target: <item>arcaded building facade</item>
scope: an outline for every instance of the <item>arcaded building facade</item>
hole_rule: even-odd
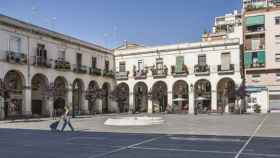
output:
[[[239,107],[235,107],[238,97],[235,93],[242,83],[240,68],[240,39],[226,39],[221,40],[191,43],[187,43],[154,47],[146,47],[139,45],[126,42],[123,46],[114,50],[116,69],[116,77],[118,89],[126,89],[130,92],[126,94],[127,111],[155,113],[170,111],[177,113],[183,112],[192,114],[196,112],[201,113],[212,111],[232,112]]]
[[[65,105],[72,107],[72,114],[76,115],[92,113],[101,113],[114,112],[118,110],[111,101],[109,95],[115,84],[114,76],[113,72],[114,68],[114,59],[111,50],[55,32],[4,16],[0,16],[0,63],[1,67],[0,71],[1,91],[1,118],[6,118],[20,116],[51,116],[55,112],[59,113]],[[97,94],[103,97],[98,97]]]

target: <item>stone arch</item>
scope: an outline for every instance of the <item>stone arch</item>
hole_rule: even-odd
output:
[[[172,88],[173,96],[173,111],[176,112],[188,112],[189,106],[189,92],[188,83],[186,81],[182,80],[179,80],[174,83]]]
[[[4,80],[4,84],[6,93],[5,100],[6,100],[4,108],[6,118],[12,117],[16,117],[23,114],[23,112],[26,100],[25,99],[25,91],[24,91],[26,87],[25,83],[26,83],[24,75],[19,71],[15,70],[9,70],[5,75]]]
[[[211,94],[212,90],[211,83],[209,80],[203,79],[199,79],[201,80],[196,81],[194,88],[195,96],[195,113],[206,113],[210,111],[211,111]]]
[[[84,102],[84,94],[85,88],[84,90],[85,86],[84,83],[82,79],[77,78],[77,79],[74,80],[72,84],[72,114],[73,116],[80,115],[83,111],[82,107]]]
[[[236,99],[236,92],[235,88],[236,88],[234,80],[230,78],[227,77],[225,78],[220,79],[218,83],[217,84],[217,107],[220,112],[234,112],[234,107]]]
[[[88,101],[88,109],[90,113],[91,114],[95,114],[100,112],[99,109],[98,105],[97,104],[97,100],[100,96],[99,97],[100,90],[99,92],[100,88],[97,82],[93,80],[91,81],[90,81],[88,86],[86,98]]]
[[[107,82],[105,82],[102,86],[103,95],[102,98],[102,113],[107,113],[111,112],[109,110],[110,99],[111,85]]]
[[[153,110],[155,112],[165,112],[167,107],[168,91],[167,85],[166,83],[162,81],[159,81],[155,83],[154,84],[152,88],[152,94]]]
[[[50,114],[50,112],[47,105],[47,99],[46,95],[48,86],[49,85],[47,77],[45,75],[38,73],[34,75],[31,80],[31,109],[32,115],[37,115],[41,116],[44,115],[49,116]]]
[[[113,92],[115,98],[116,96],[116,100],[118,104],[119,112],[121,113],[128,112],[129,110],[129,90],[130,92],[128,84],[123,82],[123,83],[118,84],[115,90]]]
[[[134,92],[134,102],[135,112],[148,112],[148,85],[147,87],[146,83],[142,82],[137,82],[134,87],[133,94]]]
[[[67,80],[63,77],[61,76],[59,76],[55,78],[54,83],[54,107],[53,107],[55,115],[59,115],[58,116],[62,114],[64,110],[65,105],[68,98],[67,99],[68,88],[68,84]]]

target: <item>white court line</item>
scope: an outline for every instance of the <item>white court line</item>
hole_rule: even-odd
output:
[[[151,142],[159,139],[165,136],[160,136],[158,137],[149,139],[142,141],[138,143],[127,146],[117,149],[104,153],[98,154],[93,156],[87,157],[90,158],[97,158],[112,154],[113,153],[119,152],[124,150],[132,148],[136,146]]]
[[[256,156],[261,157],[259,156],[264,157],[266,157],[279,158],[280,156],[279,154],[262,154],[248,153],[242,153],[242,155]]]
[[[224,154],[234,154],[237,152],[228,152],[221,151],[201,150],[195,150],[189,149],[191,150],[185,149],[180,149],[164,148],[152,148],[148,147],[150,148],[144,147],[131,147],[131,149],[136,149],[147,150],[162,151],[170,151],[185,152],[190,152],[205,153],[209,153]]]
[[[241,154],[246,148],[254,137],[255,137],[257,133],[260,129],[266,120],[269,116],[270,115],[266,115],[265,117],[259,124],[253,133],[250,137],[245,143],[239,151],[234,158],[239,158]]]

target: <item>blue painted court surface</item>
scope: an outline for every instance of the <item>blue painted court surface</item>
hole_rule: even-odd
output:
[[[238,154],[244,145],[248,141],[249,137],[210,136],[180,135],[137,134],[117,133],[72,132],[58,133],[49,131],[27,130],[0,129],[0,157],[3,158],[100,158],[183,158],[233,158],[237,157],[242,158],[280,158],[280,138],[272,138],[254,137],[239,155]]]

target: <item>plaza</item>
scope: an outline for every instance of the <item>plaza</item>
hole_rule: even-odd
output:
[[[162,125],[158,125],[137,127],[122,127],[108,126],[104,125],[104,121],[109,118],[128,117],[132,115],[99,115],[94,117],[72,118],[72,122],[76,129],[76,132],[72,132],[58,133],[49,131],[49,124],[54,121],[50,119],[39,119],[11,121],[4,121],[0,123],[1,156],[17,158],[18,157],[56,157],[85,158],[112,157],[116,158],[120,157],[141,157],[146,156],[155,158],[170,157],[174,157],[178,158],[189,157],[223,158],[227,157],[231,158],[236,157],[245,158],[275,158],[280,156],[279,150],[280,140],[280,125],[276,123],[279,119],[280,115],[276,114],[258,115],[201,115],[197,116],[191,115],[162,115],[154,114],[150,116],[162,117],[165,121]]]

